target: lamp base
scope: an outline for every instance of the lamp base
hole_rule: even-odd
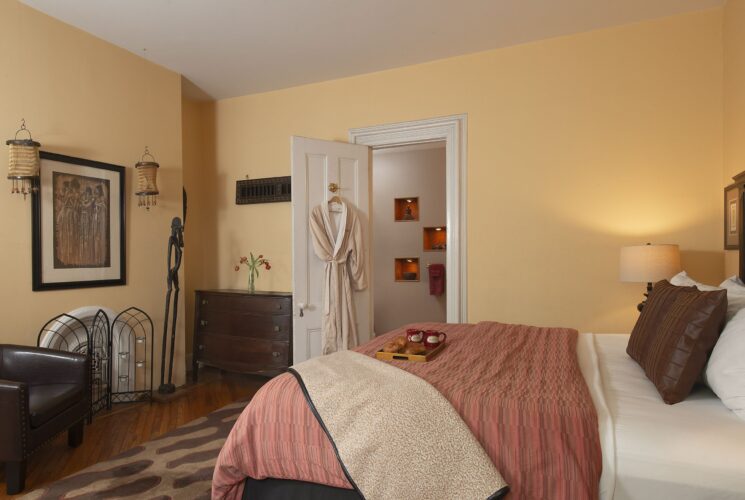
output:
[[[644,295],[645,299],[640,303],[637,306],[637,310],[641,313],[643,309],[647,302],[649,296],[653,289],[653,284],[650,282],[648,282],[647,285],[646,293]]]

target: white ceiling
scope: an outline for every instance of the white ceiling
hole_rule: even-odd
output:
[[[724,0],[119,0],[20,0],[25,4],[139,55],[147,48],[147,58],[184,76],[212,98],[226,98],[381,70],[525,42],[721,6]]]

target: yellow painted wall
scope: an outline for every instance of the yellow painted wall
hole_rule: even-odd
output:
[[[12,138],[23,116],[43,150],[126,166],[126,203],[128,285],[122,287],[36,292],[31,291],[31,202],[10,194],[10,182],[0,178],[0,277],[0,309],[3,325],[0,331],[0,342],[34,345],[43,322],[55,315],[85,305],[102,305],[118,310],[134,304],[148,312],[155,321],[157,346],[160,342],[164,302],[166,265],[166,244],[172,217],[181,213],[182,170],[181,165],[181,96],[179,75],[35,11],[15,1],[1,0],[0,5],[0,45],[3,55],[0,83],[0,128],[2,139]],[[146,143],[160,163],[159,182],[161,193],[158,207],[148,213],[137,208],[134,193],[134,166]],[[177,383],[184,381],[183,344],[184,314],[180,320],[175,367]]]
[[[724,186],[732,183],[732,176],[745,170],[745,0],[728,0],[724,10]],[[725,262],[727,276],[738,273],[738,251],[727,251]]]
[[[641,298],[643,286],[618,282],[618,255],[620,246],[648,242],[680,243],[684,265],[695,278],[714,283],[723,277],[722,226],[722,10],[711,10],[459,57],[355,77],[218,101],[214,111],[214,165],[202,186],[214,199],[214,209],[203,215],[216,244],[205,246],[198,287],[244,287],[245,276],[231,270],[237,258],[251,250],[272,257],[273,269],[258,280],[259,289],[291,289],[291,217],[290,204],[234,205],[236,179],[290,174],[290,135],[346,141],[349,128],[462,113],[468,113],[468,319],[571,326],[584,331],[628,332],[636,319],[635,305]]]
[[[186,227],[184,234],[186,250],[184,254],[186,285],[186,345],[187,360],[191,360],[193,333],[194,291],[198,286],[208,281],[206,270],[209,266],[206,260],[208,254],[207,249],[215,244],[216,235],[209,223],[210,219],[206,214],[211,214],[214,201],[211,174],[214,170],[214,151],[211,144],[213,136],[214,103],[189,99],[184,96],[182,105],[183,180],[188,199]]]

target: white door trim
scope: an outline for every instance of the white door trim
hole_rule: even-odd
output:
[[[447,221],[447,285],[446,289],[447,309],[447,321],[453,323],[467,323],[467,252],[466,215],[467,205],[466,158],[467,114],[451,116],[406,122],[350,129],[349,138],[350,143],[366,145],[376,149],[439,141],[446,141],[446,199]]]

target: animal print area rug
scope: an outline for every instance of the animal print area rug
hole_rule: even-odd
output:
[[[112,459],[102,462],[36,490],[23,497],[25,499],[97,499],[107,498],[210,499],[213,472],[218,454],[235,422],[247,403],[245,401],[229,405],[130,450]]]

